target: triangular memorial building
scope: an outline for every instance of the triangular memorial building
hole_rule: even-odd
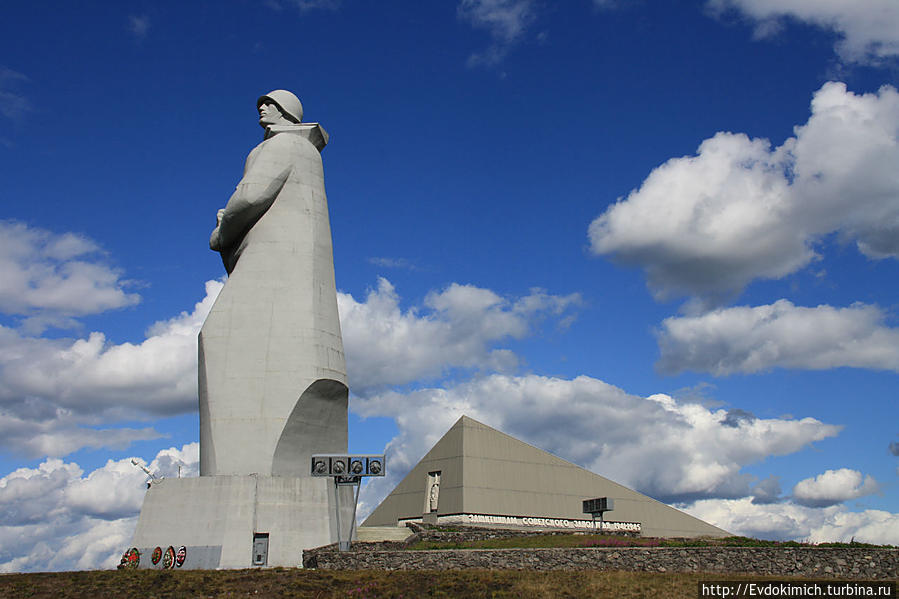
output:
[[[730,536],[728,532],[467,417],[463,415],[369,516],[364,523],[365,527],[402,525],[410,520],[437,523],[466,523],[479,526],[517,527],[536,529],[589,529],[591,516],[582,512],[583,500],[602,497],[614,500],[614,510],[605,513],[606,530],[638,532],[643,536],[670,537]]]

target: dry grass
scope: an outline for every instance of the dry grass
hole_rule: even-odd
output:
[[[463,571],[374,571],[346,572],[275,568],[268,570],[182,571],[128,570],[60,573],[16,574],[0,576],[0,597],[7,599],[38,598],[71,599],[135,597],[140,599],[269,597],[350,598],[354,599],[442,597],[447,598],[613,598],[618,599],[663,597],[676,599],[697,597],[697,582],[722,579],[706,574],[668,574],[625,572],[607,572]],[[772,578],[727,575],[727,580],[764,580]]]

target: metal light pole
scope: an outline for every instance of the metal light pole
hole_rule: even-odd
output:
[[[325,454],[313,456],[311,462],[311,474],[315,477],[330,477],[334,480],[336,500],[335,501],[339,551],[349,551],[355,526],[355,517],[362,477],[369,476],[384,476],[386,468],[385,455]],[[355,486],[354,499],[349,536],[347,540],[341,540],[340,510],[340,486]]]

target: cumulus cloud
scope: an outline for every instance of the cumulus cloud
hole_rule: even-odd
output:
[[[863,477],[859,471],[843,468],[838,470],[829,470],[813,478],[804,479],[795,485],[792,492],[793,500],[798,504],[810,507],[826,507],[874,493],[880,489],[874,478],[869,475]]]
[[[782,21],[791,19],[836,32],[840,38],[835,48],[842,59],[849,62],[877,62],[899,54],[899,5],[893,0],[866,0],[862,2],[824,2],[820,0],[708,0],[707,5],[715,14],[735,10],[756,22],[756,34],[762,38],[782,30]]]
[[[761,505],[775,503],[781,500],[780,496],[782,491],[780,483],[779,477],[775,476],[770,476],[754,485],[751,492],[752,498],[752,503]]]
[[[661,354],[657,367],[663,372],[674,373],[686,370],[703,371],[718,375],[764,371],[775,367],[819,370],[840,367],[852,367],[899,371],[899,329],[887,327],[884,323],[886,316],[877,306],[856,304],[844,309],[823,305],[812,308],[795,306],[785,299],[769,305],[720,309],[696,316],[672,317],[664,320],[657,335]]]
[[[771,456],[797,452],[814,442],[837,435],[841,427],[827,424],[812,418],[794,419],[742,418],[728,421],[728,411],[680,401],[664,394],[638,397],[594,378],[581,376],[571,380],[538,376],[512,376],[496,374],[442,389],[421,389],[409,393],[387,392],[368,399],[353,398],[352,411],[362,416],[394,417],[400,432],[386,447],[391,468],[388,477],[370,482],[363,491],[361,513],[374,507],[462,414],[663,501],[685,501],[703,497],[743,497],[750,493],[751,477],[740,472],[743,467]]]
[[[351,387],[357,393],[366,393],[368,389],[389,385],[400,385],[422,379],[439,377],[452,367],[507,370],[518,364],[514,353],[504,349],[493,349],[492,344],[507,339],[519,339],[529,334],[536,322],[549,316],[560,316],[581,302],[579,295],[556,296],[535,288],[526,296],[512,300],[502,297],[487,289],[453,283],[442,291],[428,293],[421,308],[411,308],[404,312],[399,306],[400,298],[388,279],[380,278],[376,289],[371,290],[363,302],[356,301],[350,294],[338,293],[338,303]]]
[[[219,281],[208,281],[206,285],[206,296],[190,313],[184,312],[169,320],[156,323],[148,329],[147,338],[139,344],[125,343],[114,345],[108,343],[103,333],[93,332],[84,340],[25,338],[9,328],[0,328],[0,402],[28,398],[51,401],[60,406],[85,412],[109,410],[116,410],[131,414],[141,411],[167,415],[187,411],[196,393],[196,336],[222,285]]]
[[[813,95],[810,119],[779,147],[772,148],[769,141],[723,131],[701,143],[696,155],[671,159],[652,171],[640,187],[610,207],[591,223],[588,234],[593,252],[645,270],[652,293],[660,300],[689,294],[706,305],[725,302],[755,278],[777,279],[801,269],[816,258],[815,244],[832,232],[847,241],[854,241],[861,252],[872,259],[899,258],[899,144],[899,92],[887,85],[874,94],[855,95],[841,83],[829,82]]]
[[[48,405],[52,412],[45,417],[19,416],[11,413],[17,406],[0,414],[0,433],[4,449],[10,453],[33,457],[50,456],[57,457],[67,455],[83,448],[100,449],[126,449],[132,442],[161,438],[161,434],[151,427],[139,428],[95,428],[84,426],[84,419],[73,416],[70,411],[55,409]]]
[[[52,323],[71,317],[97,313],[138,303],[139,295],[125,291],[126,282],[121,279],[121,273],[106,263],[99,247],[88,238],[72,233],[57,234],[13,221],[0,221],[0,277],[3,281],[0,291],[0,311],[8,314],[30,316],[40,315],[43,322]]]
[[[130,429],[104,428],[113,422],[191,412],[196,409],[197,371],[197,335],[223,284],[219,281],[207,281],[205,297],[189,311],[150,326],[142,343],[111,344],[102,332],[93,332],[81,339],[52,339],[29,336],[18,330],[0,326],[0,430],[3,434],[0,446],[31,456],[63,456],[83,447],[126,447],[130,441],[156,438],[160,435],[153,428]],[[510,370],[518,364],[516,354],[495,344],[527,336],[545,318],[562,316],[561,326],[574,318],[570,310],[581,302],[578,295],[556,296],[537,289],[520,298],[506,299],[485,288],[455,284],[426,296],[422,306],[401,310],[398,295],[386,278],[361,303],[346,293],[337,295],[352,388],[360,394],[389,385],[400,385],[423,379],[440,377],[451,369]],[[71,258],[90,246],[81,238],[61,236],[47,247],[46,253]]]
[[[706,499],[681,507],[690,514],[738,535],[774,540],[799,540],[813,543],[857,541],[878,544],[895,544],[899,534],[899,514],[878,510],[850,511],[844,506],[834,506],[823,508],[809,507],[790,502],[774,504],[756,504],[749,497],[738,499]]]
[[[82,447],[124,447],[131,441],[159,437],[153,429],[100,429],[83,426],[146,417],[150,415],[171,415],[196,410],[197,334],[223,284],[218,281],[208,281],[206,285],[206,296],[193,310],[154,324],[148,330],[146,339],[139,344],[109,344],[102,333],[94,332],[84,339],[52,339],[28,337],[12,329],[0,326],[0,431],[7,433],[0,442],[6,449],[33,455],[63,456]]]
[[[527,28],[535,19],[535,5],[533,0],[461,0],[457,10],[459,17],[480,29],[485,29],[491,34],[492,42],[484,52],[471,54],[467,62],[468,66],[493,66],[501,62],[505,58],[509,51],[523,36]]]
[[[114,567],[130,542],[146,488],[146,475],[127,459],[109,462],[85,476],[79,465],[56,459],[48,459],[35,468],[21,468],[0,479],[0,572],[63,570],[77,570]],[[151,472],[177,476],[177,464],[182,464],[182,476],[197,475],[198,443],[191,443],[179,449],[173,447],[159,452],[149,466]]]
[[[223,284],[219,281],[207,281],[205,297],[189,311],[150,326],[142,343],[111,344],[101,331],[80,339],[51,339],[27,336],[18,330],[0,326],[0,434],[0,446],[31,456],[63,456],[83,447],[125,447],[132,441],[159,437],[153,428],[129,429],[106,428],[113,422],[191,412],[196,409],[197,371],[197,335]],[[510,370],[518,364],[514,352],[494,346],[501,341],[526,337],[545,318],[562,317],[561,325],[572,320],[571,309],[581,303],[578,295],[556,296],[537,289],[520,298],[506,299],[485,288],[455,284],[426,296],[422,306],[402,311],[398,294],[385,278],[361,302],[344,293],[337,295],[353,392],[364,394],[378,388],[443,376],[449,369]]]

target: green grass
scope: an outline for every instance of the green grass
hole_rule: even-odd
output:
[[[665,547],[843,547],[866,548],[893,548],[889,545],[881,546],[855,542],[849,543],[824,543],[817,545],[792,541],[783,542],[759,540],[746,537],[729,537],[717,539],[665,539],[632,537],[626,536],[570,534],[572,535],[549,535],[527,536],[459,542],[420,541],[409,546],[409,550],[472,549],[539,548]]]
[[[540,535],[457,542],[420,541],[409,546],[409,550],[454,549],[493,549],[516,548],[569,548],[631,546],[659,546],[658,539],[643,539],[630,537],[603,535],[573,535]]]
[[[343,598],[361,599],[438,597],[443,598],[609,598],[624,599],[654,597],[678,599],[697,597],[697,582],[722,580],[758,581],[776,578],[732,575],[642,573],[638,572],[546,572],[524,571],[372,571],[350,572],[277,568],[268,570],[179,571],[134,570],[0,575],[0,597],[7,599],[52,599],[139,598],[144,599],[185,598],[253,598],[295,597],[320,599]]]

